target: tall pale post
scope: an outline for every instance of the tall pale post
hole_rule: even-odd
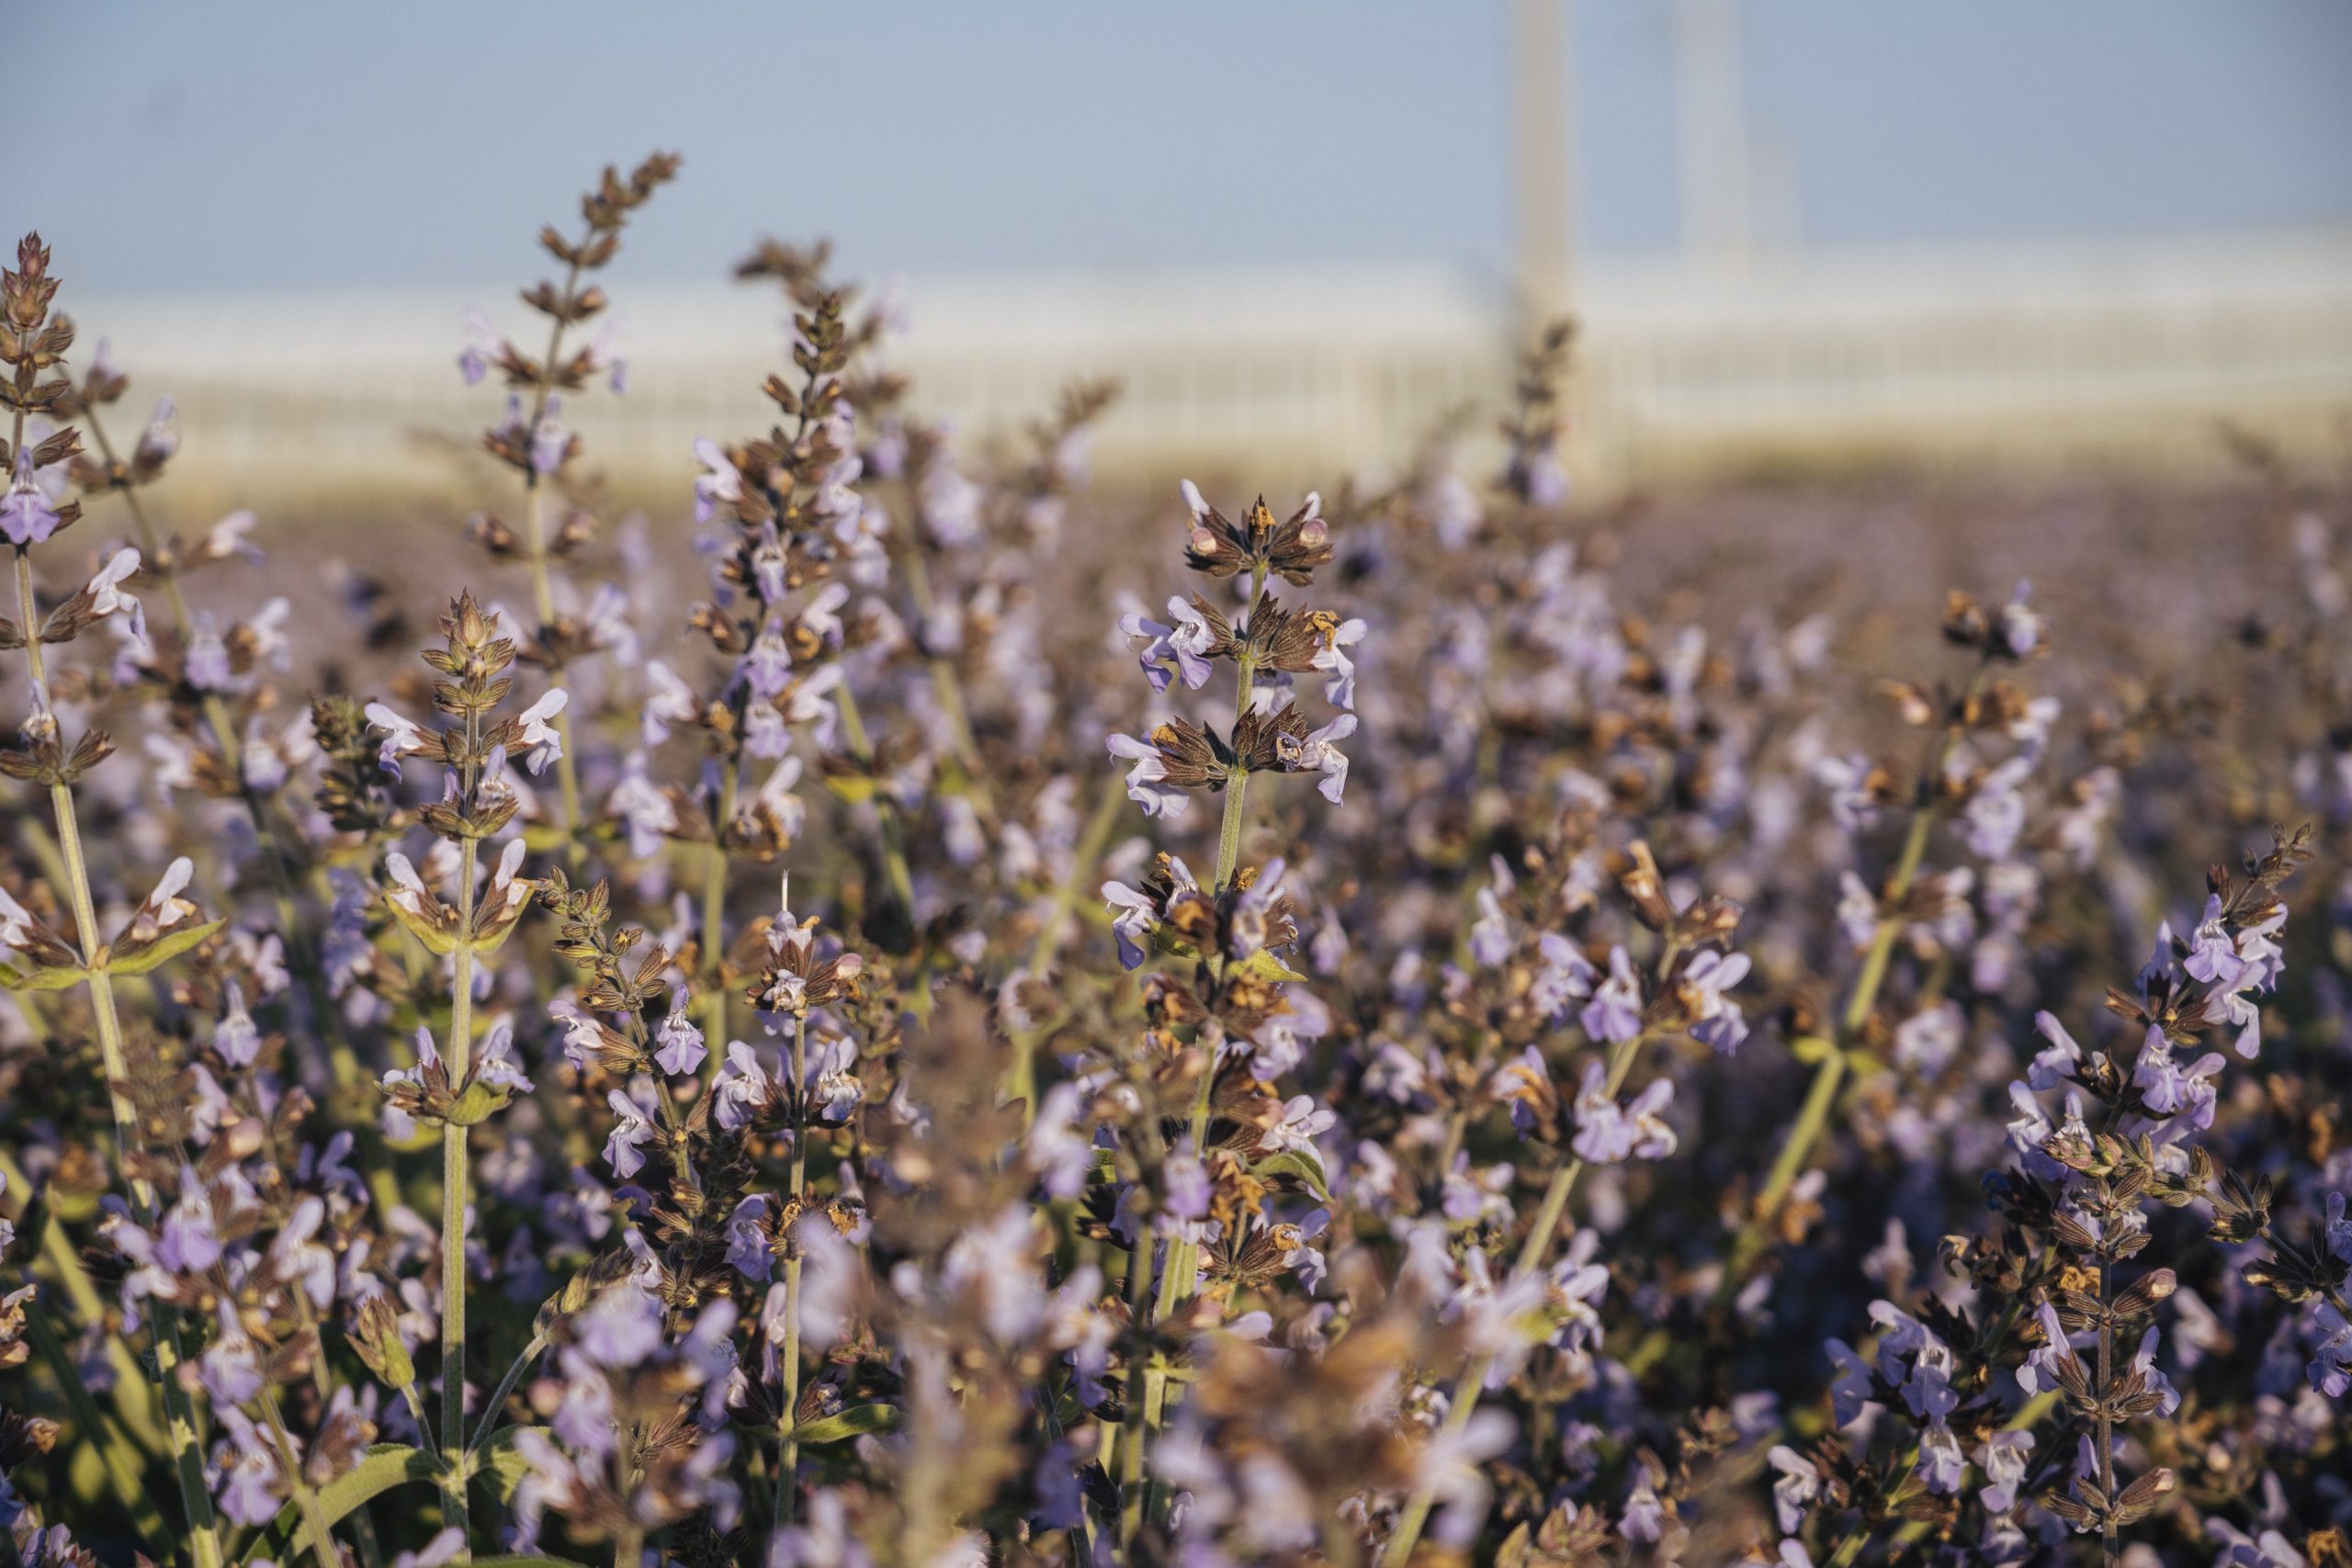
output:
[[[1751,155],[1744,101],[1741,27],[1737,0],[1676,0],[1673,13],[1683,243],[1686,254],[1702,265],[1735,268],[1747,259],[1750,247]]]
[[[1567,0],[1508,0],[1517,281],[1526,333],[1566,312],[1573,304],[1572,214],[1574,180],[1568,100],[1570,74]]]

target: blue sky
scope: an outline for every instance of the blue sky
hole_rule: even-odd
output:
[[[8,24],[17,58],[55,73],[47,126],[15,139],[5,180],[6,221],[43,229],[76,287],[108,291],[476,284],[527,272],[537,224],[571,217],[571,197],[598,164],[663,145],[686,154],[685,175],[631,234],[627,276],[716,278],[755,233],[833,233],[861,272],[1321,261],[1437,261],[1499,268],[1509,250],[1500,0],[1194,0],[1154,6],[1036,0],[802,5],[589,0],[402,0],[398,4],[119,1],[24,8]],[[1750,131],[1787,178],[1796,231],[1817,244],[2151,234],[2352,220],[2352,6],[2342,0],[1747,0],[1743,10]],[[1602,254],[1666,249],[1677,241],[1671,12],[1657,0],[1580,0],[1574,20],[1583,243]]]

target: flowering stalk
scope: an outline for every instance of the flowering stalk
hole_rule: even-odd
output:
[[[389,761],[417,754],[440,762],[447,772],[444,796],[419,810],[424,825],[458,846],[455,908],[441,902],[402,856],[387,859],[395,886],[385,900],[393,914],[427,949],[452,958],[451,1014],[446,1051],[435,1051],[429,1033],[421,1034],[417,1068],[387,1076],[383,1087],[399,1113],[441,1123],[444,1179],[440,1230],[442,1363],[440,1450],[447,1462],[441,1477],[445,1524],[461,1533],[457,1551],[463,1557],[468,1519],[465,1412],[467,1303],[466,1242],[469,1186],[468,1134],[471,1126],[503,1105],[513,1089],[529,1087],[501,1049],[472,1061],[472,1012],[477,955],[503,945],[529,900],[534,885],[516,876],[523,851],[519,839],[503,851],[487,903],[476,903],[480,842],[507,829],[520,807],[519,796],[506,776],[510,750],[527,752],[527,765],[537,773],[560,752],[560,736],[546,722],[546,700],[520,716],[492,721],[490,716],[511,690],[514,646],[467,592],[453,602],[439,620],[445,645],[422,656],[438,676],[432,695],[436,710],[458,722],[432,734],[382,705],[370,705],[368,717],[390,735],[383,750]],[[550,693],[560,712],[562,693]]]
[[[535,654],[559,680],[568,660],[597,647],[593,628],[582,628],[559,613],[553,591],[550,559],[585,538],[568,528],[560,540],[549,540],[546,518],[547,489],[578,454],[581,442],[560,422],[560,394],[579,390],[599,371],[608,371],[615,392],[627,389],[627,364],[612,343],[611,327],[594,344],[565,355],[566,331],[601,315],[609,302],[601,287],[582,287],[584,275],[603,269],[616,254],[628,216],[676,174],[681,159],[655,152],[624,178],[614,165],[605,167],[598,186],[582,197],[582,227],[578,240],[568,240],[551,227],[542,228],[538,243],[566,268],[560,288],[544,279],[522,296],[526,304],[549,319],[546,349],[536,361],[497,333],[475,312],[475,340],[459,357],[460,369],[470,385],[496,367],[510,387],[529,389],[529,407],[512,398],[504,423],[486,434],[486,449],[521,473],[526,521],[520,547],[530,573],[537,620]],[[549,717],[561,744],[556,760],[568,863],[578,866],[582,817],[567,712],[558,707]],[[477,521],[476,537],[495,554],[514,554],[518,543],[494,518]]]
[[[1242,833],[1246,818],[1245,805],[1250,771],[1245,764],[1238,767],[1227,787],[1221,819],[1218,853],[1212,891],[1222,892],[1230,886],[1238,865]],[[1237,727],[1250,712],[1253,696],[1256,662],[1254,652],[1245,639],[1236,655],[1238,678],[1235,719]],[[1261,558],[1253,565],[1249,603],[1257,606],[1263,593],[1266,566]],[[1204,1117],[1204,1106],[1195,1120]],[[1196,1145],[1200,1129],[1194,1131]]]
[[[153,1221],[156,1193],[130,1164],[144,1141],[128,1092],[129,1066],[74,801],[72,784],[113,749],[103,732],[92,732],[68,753],[60,741],[42,649],[51,626],[38,614],[30,561],[30,548],[76,519],[79,507],[50,505],[34,486],[33,476],[41,460],[25,448],[27,414],[55,407],[70,394],[70,382],[40,379],[40,372],[59,367],[74,337],[71,322],[48,311],[58,284],[46,274],[51,254],[35,233],[19,243],[17,268],[0,276],[0,303],[8,330],[0,350],[13,368],[6,397],[14,417],[6,463],[16,479],[6,505],[24,648],[38,710],[27,728],[32,776],[46,781],[75,922],[81,978],[90,998],[116,1134],[118,1164],[125,1170],[141,1223]],[[205,1486],[192,1405],[176,1371],[184,1359],[177,1313],[165,1309],[154,1349],[195,1568],[218,1568],[220,1559],[209,1494]],[[40,444],[49,462],[62,461],[76,448],[71,428]]]
[[[1544,1267],[1571,1197],[1586,1168],[1587,1160],[1577,1156],[1561,1168],[1548,1185],[1532,1225],[1514,1263],[1508,1284],[1516,1286],[1532,1279]],[[1432,1445],[1453,1445],[1466,1431],[1496,1359],[1492,1353],[1476,1357],[1458,1376],[1450,1393],[1448,1409]],[[1436,1499],[1438,1477],[1430,1475],[1413,1491],[1377,1561],[1381,1568],[1401,1568],[1409,1561]],[[1612,1101],[1620,1093],[1649,1032],[1645,1031],[1620,1043],[1611,1055],[1601,1092]]]
[[[1898,858],[1885,886],[1871,939],[1832,1038],[1797,1041],[1798,1055],[1818,1058],[1806,1097],[1736,1239],[1715,1298],[1718,1304],[1729,1300],[1769,1243],[1773,1223],[1826,1125],[1839,1089],[1888,973],[1895,943],[1906,922],[1904,907],[1918,876],[1934,827],[1942,816],[1944,772],[1965,737],[1996,659],[2024,657],[2039,645],[2038,632],[2023,631],[2012,617],[1992,624],[1979,615],[1973,621],[1948,622],[1947,635],[1960,641],[1963,631],[1974,638],[1981,654],[1965,693],[1954,705],[1915,785],[1914,809]]]

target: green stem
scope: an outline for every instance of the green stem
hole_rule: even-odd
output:
[[[465,1216],[469,1187],[468,1129],[451,1121],[443,1126],[442,1285],[442,1395],[441,1448],[448,1455],[465,1449],[466,1270]],[[461,840],[458,913],[460,942],[456,949],[449,1040],[444,1054],[452,1085],[462,1094],[469,1064],[474,954],[472,938],[478,840],[469,836]],[[452,1466],[443,1476],[444,1524],[465,1533],[470,1528],[466,1482]],[[469,1559],[469,1546],[461,1539],[458,1560]],[[469,714],[469,729],[477,721]]]
[[[912,927],[915,904],[905,845],[904,830],[896,802],[876,779],[871,799],[878,818],[886,878],[892,894]],[[875,755],[844,671],[844,678],[833,693],[853,758],[870,770]]]
[[[1136,1380],[1148,1357],[1147,1339],[1151,1325],[1150,1279],[1156,1238],[1153,1225],[1148,1220],[1139,1227],[1129,1260],[1126,1284],[1133,1335],[1127,1376],[1127,1400],[1121,1437],[1121,1504],[1120,1538],[1124,1560],[1131,1560],[1145,1516],[1144,1443],[1145,1401],[1137,1395]]]
[[[725,838],[735,811],[739,787],[736,763],[731,760],[723,770],[707,860],[702,897],[701,940],[707,974],[707,1010],[709,1054],[714,1064],[724,1058],[728,1041],[728,998],[722,972],[724,960],[724,910],[729,867]]]
[[[2095,1423],[2100,1488],[2106,1505],[2102,1512],[2102,1552],[2106,1568],[2114,1568],[2120,1558],[2113,1506],[2117,1494],[2113,1465],[2112,1420],[2109,1403],[2114,1392],[2112,1381],[2113,1324],[2111,1315],[2105,1311],[2109,1298],[2109,1264],[2103,1235],[2097,1261],[2097,1292],[2101,1310],[2097,1354],[2098,1398]]]
[[[109,977],[102,965],[95,905],[71,790],[60,782],[51,786],[51,800],[83,958],[118,1145],[118,1160],[129,1175],[128,1156],[141,1144],[135,1111],[127,1096],[128,1063]],[[158,1311],[155,1348],[172,1450],[189,1530],[194,1568],[220,1568],[220,1555],[210,1496],[205,1484],[192,1404],[175,1372],[183,1358],[177,1311],[166,1306]],[[31,682],[46,702],[47,685],[28,554],[21,547],[15,557],[19,604],[28,637],[27,652]],[[141,1224],[152,1225],[157,1208],[155,1191],[144,1179],[132,1175],[130,1185]]]
[[[798,1303],[803,1268],[797,1235],[807,1183],[807,1017],[805,1011],[797,1016],[792,1049],[792,1066],[795,1088],[792,1121],[793,1142],[787,1201],[795,1216],[787,1233],[784,1269],[785,1311],[785,1341],[779,1357],[784,1393],[776,1483],[776,1518],[779,1525],[792,1522],[797,1503],[797,1427],[801,1352]]]
[[[1159,1280],[1153,1321],[1165,1323],[1177,1308],[1197,1294],[1199,1269],[1199,1244],[1186,1237],[1170,1236],[1167,1261]],[[1144,1436],[1147,1445],[1154,1439],[1164,1423],[1170,1391],[1168,1371],[1156,1357],[1145,1375]],[[1197,1086],[1190,1121],[1190,1144],[1195,1158],[1200,1157],[1211,1108],[1216,1066],[1213,1047],[1211,1059]],[[1158,1513],[1157,1498],[1147,1500],[1148,1512]],[[1156,1481],[1148,1489],[1157,1492]]]
[[[1225,792],[1217,859],[1213,891],[1221,893],[1230,886],[1238,866],[1250,772],[1238,767],[1229,777]]]
[[[1828,1121],[1848,1059],[1869,1020],[1888,971],[1904,919],[1900,909],[1916,882],[1938,815],[1934,792],[1962,735],[1957,726],[1946,728],[1917,785],[1915,808],[1898,860],[1886,886],[1883,910],[1830,1048],[1822,1057],[1798,1119],[1792,1123],[1748,1219],[1736,1238],[1713,1301],[1718,1307],[1734,1297],[1746,1273],[1769,1245],[1771,1225]],[[1972,701],[1984,683],[1989,664],[1981,661],[1964,701]]]

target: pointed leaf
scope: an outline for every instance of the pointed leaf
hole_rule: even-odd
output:
[[[130,954],[110,958],[105,966],[107,973],[115,976],[137,976],[145,974],[198,944],[224,925],[225,919],[216,919],[198,925],[180,927],[165,933],[152,944]]]
[[[385,905],[401,925],[436,956],[445,956],[453,952],[458,944],[458,938],[453,931],[446,931],[421,919],[397,902],[387,898]]]
[[[805,1445],[834,1442],[866,1434],[895,1429],[902,1415],[898,1407],[878,1404],[870,1404],[844,1410],[830,1416],[804,1424],[795,1428],[791,1435],[797,1441]]]
[[[1238,966],[1238,973],[1272,982],[1305,982],[1306,976],[1290,969],[1277,959],[1271,949],[1260,948]]]
[[[371,1448],[355,1468],[318,1489],[317,1496],[322,1514],[330,1527],[375,1496],[409,1481],[432,1482],[438,1473],[433,1460],[414,1446],[381,1443]],[[303,1523],[298,1507],[289,1502],[256,1538],[241,1561],[246,1562],[266,1560],[281,1562],[290,1561]]]
[[[1302,1181],[1319,1198],[1328,1200],[1329,1196],[1326,1176],[1318,1157],[1306,1151],[1285,1149],[1250,1166],[1250,1174],[1261,1179],[1282,1177],[1289,1177]]]
[[[84,983],[88,972],[79,968],[58,966],[36,967],[27,972],[0,964],[0,987],[12,991],[40,991],[66,989]]]

